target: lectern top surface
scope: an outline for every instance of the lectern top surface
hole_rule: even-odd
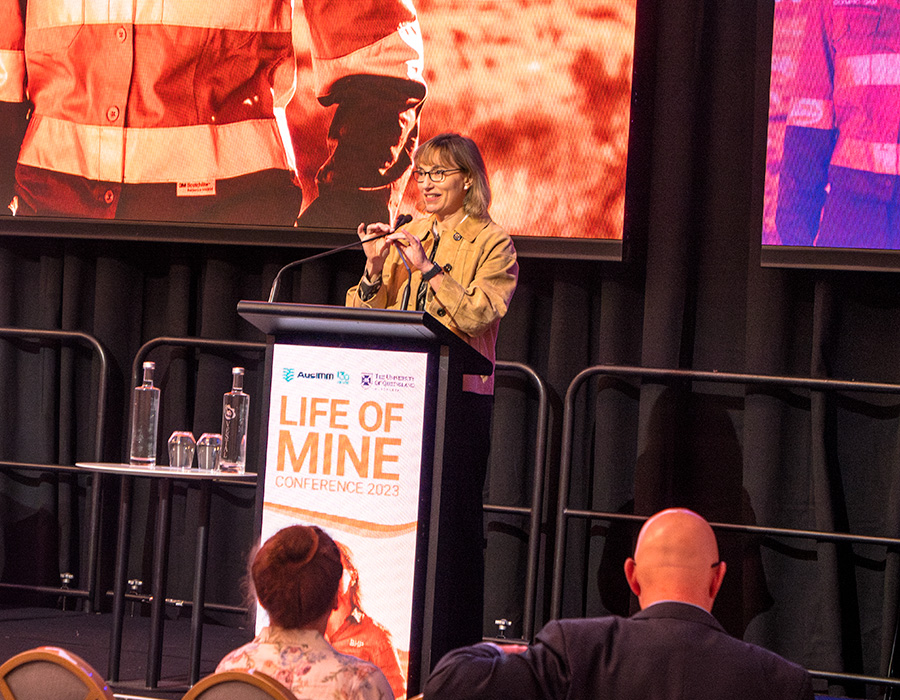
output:
[[[364,338],[391,338],[399,340],[415,341],[448,346],[455,355],[464,373],[471,374],[490,374],[493,370],[490,361],[449,330],[434,317],[422,311],[404,311],[288,303],[275,303],[255,301],[239,301],[237,313],[268,335],[306,334],[313,336],[337,335]]]
[[[282,332],[313,331],[337,332],[364,335],[383,334],[387,332],[398,337],[421,338],[431,339],[448,330],[423,311],[402,311],[305,304],[240,301],[238,307],[239,314],[268,334],[276,334]]]

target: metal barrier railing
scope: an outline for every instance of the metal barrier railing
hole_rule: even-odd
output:
[[[550,612],[552,619],[561,615],[567,531],[567,523],[570,518],[643,521],[643,517],[568,507],[572,460],[576,394],[587,380],[596,376],[628,377],[657,380],[661,383],[668,381],[691,381],[789,388],[803,388],[815,391],[845,391],[900,394],[900,385],[896,384],[797,377],[608,365],[597,365],[585,369],[574,378],[567,389],[564,405],[560,470]],[[822,542],[873,544],[895,549],[900,547],[900,539],[883,537],[723,523],[710,523],[714,529],[779,537],[811,539]],[[900,687],[894,670],[900,624],[899,618],[895,621],[894,636],[887,677],[867,676],[856,674],[810,670],[811,675],[830,680],[871,684],[887,687],[887,698],[894,687]]]
[[[107,353],[98,340],[89,334],[71,331],[0,327],[0,338],[35,340],[52,340],[64,344],[82,344],[91,348],[99,363],[96,404],[96,418],[92,461],[101,461],[104,438],[106,394],[109,375]],[[89,512],[88,545],[86,572],[87,586],[83,588],[52,587],[23,584],[0,583],[0,587],[48,593],[58,593],[65,596],[85,599],[88,612],[99,606],[98,566],[100,527],[101,478],[94,474],[91,478],[91,491]],[[74,471],[74,466],[0,461],[0,468],[7,469],[39,471]]]
[[[259,351],[264,352],[267,343],[223,340],[188,337],[158,337],[147,342],[139,348],[132,363],[132,386],[136,386],[140,381],[142,374],[142,363],[152,349],[162,346],[170,346],[191,347],[199,349],[232,351],[236,352],[249,351]]]
[[[533,485],[530,508],[484,504],[484,512],[516,514],[529,517],[528,543],[526,565],[526,577],[522,629],[523,638],[529,640],[533,637],[537,582],[543,496],[544,468],[546,453],[549,407],[548,393],[545,382],[528,366],[521,363],[499,361],[495,362],[495,371],[521,373],[529,380],[538,395],[537,421],[534,452]]]

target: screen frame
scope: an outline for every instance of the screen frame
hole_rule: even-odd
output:
[[[754,103],[753,165],[752,206],[752,234],[761,246],[760,263],[763,268],[815,269],[884,272],[900,272],[900,250],[777,245],[761,243],[764,223],[766,163],[769,120],[770,89],[776,0],[757,0],[757,58]]]
[[[72,239],[230,245],[317,249],[343,246],[354,242],[355,233],[340,229],[318,229],[267,227],[263,228],[224,226],[213,224],[184,224],[165,222],[128,222],[109,220],[26,217],[0,217],[0,238],[10,237],[65,238]],[[512,236],[518,255],[525,257],[623,261],[624,239],[583,239],[534,236]],[[626,227],[628,219],[628,208],[626,203]]]
[[[635,231],[646,230],[647,213],[645,204],[649,193],[651,140],[653,67],[652,63],[654,31],[652,9],[653,0],[635,0],[635,30],[633,40],[632,74],[624,201],[624,220],[621,238],[587,238],[511,235],[520,257],[626,262],[632,257],[632,242],[638,238]],[[31,217],[0,216],[0,237],[24,237],[231,245],[311,249],[331,248],[353,243],[354,232],[344,229],[313,229],[296,227],[229,225],[197,222],[133,221],[35,216]]]

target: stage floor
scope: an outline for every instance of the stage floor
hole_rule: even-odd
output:
[[[108,672],[109,642],[112,618],[110,614],[93,614],[42,608],[14,608],[0,606],[0,663],[22,651],[45,645],[61,647],[81,657],[106,679]],[[179,700],[188,688],[190,667],[189,650],[190,618],[166,619],[163,640],[163,654],[159,684],[156,690],[147,690],[145,681],[150,630],[149,617],[126,616],[124,626],[119,681],[111,686],[117,698],[157,698],[165,700]],[[252,639],[252,630],[205,623],[203,630],[201,657],[201,677],[213,672],[223,655]]]

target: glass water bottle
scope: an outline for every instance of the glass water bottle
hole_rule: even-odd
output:
[[[155,368],[155,362],[143,362],[143,380],[141,385],[134,388],[132,398],[129,449],[129,463],[136,466],[155,466],[160,393],[160,389],[153,385],[153,376]]]
[[[232,371],[233,377],[233,383],[232,390],[224,394],[223,401],[223,410],[221,434],[222,438],[219,467],[221,471],[243,473],[246,465],[246,446],[250,396],[243,392],[244,367],[234,367]]]

